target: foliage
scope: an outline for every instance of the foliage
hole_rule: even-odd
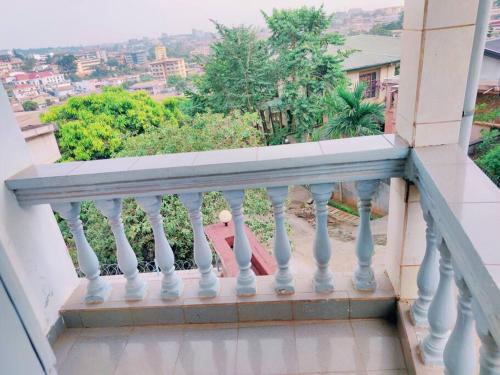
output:
[[[371,102],[363,99],[363,94],[366,87],[364,83],[358,83],[352,91],[343,86],[337,88],[336,93],[337,95],[327,99],[325,103],[329,110],[329,120],[324,127],[324,135],[329,138],[338,138],[359,136],[379,134],[381,126],[384,122],[384,108],[382,104]]]
[[[500,107],[496,107],[492,108],[486,103],[482,102],[484,103],[481,103],[476,105],[476,109],[474,117],[474,121],[489,122],[494,122],[500,120]]]
[[[188,90],[189,84],[187,78],[185,78],[179,75],[172,75],[168,76],[167,81],[168,86],[173,87],[174,87],[177,92],[179,93],[183,93]]]
[[[36,63],[36,60],[33,58],[27,58],[23,60],[22,69],[25,71],[32,71]]]
[[[126,139],[123,150],[116,156],[137,156],[181,152],[200,151],[241,147],[252,147],[263,145],[261,135],[252,125],[256,118],[255,114],[232,113],[228,117],[221,114],[203,114],[195,116],[190,123],[181,126],[169,123],[157,129],[149,129],[143,134]],[[168,239],[178,259],[191,259],[193,235],[186,210],[176,195],[165,195],[162,202],[161,213],[164,219],[164,228]],[[150,261],[154,259],[154,240],[152,230],[146,216],[134,199],[124,199],[122,213],[126,234],[139,259]],[[96,252],[101,263],[116,263],[116,254],[113,236],[105,219],[91,201],[82,205],[81,215],[89,242]],[[271,238],[274,228],[269,202],[263,189],[246,191],[244,210],[247,224],[261,240],[266,241]],[[202,211],[204,225],[217,222],[219,211],[229,208],[219,192],[204,193]],[[74,245],[66,223],[60,222],[61,229],[74,257],[75,254]]]
[[[75,73],[77,68],[76,65],[76,59],[74,55],[65,55],[61,57],[56,62],[62,72],[68,74]]]
[[[482,131],[483,140],[477,149],[476,162],[481,169],[486,173],[497,186],[500,186],[500,131],[496,129],[488,131]]]
[[[339,52],[334,53],[327,51],[330,45],[343,45],[344,39],[340,34],[327,32],[332,20],[332,16],[327,16],[323,8],[311,8],[304,7],[294,10],[274,10],[270,16],[263,12],[267,25],[271,32],[269,43],[272,52],[277,78],[281,88],[280,97],[282,110],[286,111],[298,139],[308,139],[316,126],[322,125],[324,113],[323,97],[330,94],[338,84],[345,82],[345,75],[340,64],[347,53]]]
[[[148,129],[157,128],[167,120],[171,114],[166,114],[162,106],[156,102],[145,92],[130,93],[121,88],[115,87],[104,88],[102,93],[70,98],[67,102],[60,106],[51,107],[41,118],[43,122],[56,122],[60,128],[56,134],[63,160],[88,160],[108,158],[122,149],[123,138],[143,133]]]
[[[231,110],[240,110],[254,113],[261,103],[271,99],[276,95],[275,81],[274,81],[269,52],[265,41],[259,40],[253,28],[242,26],[230,28],[214,22],[220,39],[211,45],[211,53],[204,65],[205,74],[195,82],[197,90],[189,93],[202,112],[207,107],[216,112],[228,114]]]
[[[34,101],[29,100],[24,102],[23,101],[22,106],[24,111],[35,111],[39,108],[38,103]]]

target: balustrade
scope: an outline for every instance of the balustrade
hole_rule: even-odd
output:
[[[288,189],[287,185],[282,187],[272,187],[267,189],[268,195],[271,201],[273,208],[275,220],[274,247],[274,255],[278,266],[278,270],[275,277],[275,290],[277,294],[285,295],[294,293],[295,289],[293,276],[290,270],[291,248],[285,225],[285,203],[288,193]]]
[[[152,196],[150,197],[142,197],[136,198],[137,202],[144,210],[147,214],[153,230],[155,245],[155,259],[160,268],[163,275],[161,291],[161,297],[166,300],[175,299],[181,295],[183,287],[182,279],[175,273],[174,260],[174,254],[166,237],[163,226],[163,219],[160,213],[162,198],[161,196]]]
[[[97,207],[108,220],[116,242],[118,266],[123,273],[126,279],[125,292],[125,299],[131,301],[143,299],[147,291],[147,284],[141,278],[137,269],[138,264],[136,256],[126,237],[121,215],[122,203],[121,199],[112,199],[110,200],[96,200],[95,203]]]

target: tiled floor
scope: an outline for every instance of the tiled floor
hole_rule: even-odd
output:
[[[66,331],[54,345],[59,373],[75,375],[82,374],[137,374],[141,375],[158,374],[229,374],[329,374],[400,375],[407,374],[400,344],[395,325],[382,320],[348,320],[350,321],[298,322],[211,325],[157,326],[109,328],[72,329]]]

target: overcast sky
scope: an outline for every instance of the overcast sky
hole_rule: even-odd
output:
[[[290,8],[304,5],[317,6],[323,4],[328,12],[343,10],[356,7],[372,9],[403,4],[403,0],[258,0],[43,0],[0,0],[6,3],[2,7],[2,18],[0,24],[0,48],[23,48],[36,47],[82,45],[122,41],[143,36],[156,37],[163,33],[174,34],[189,33],[194,28],[209,31],[214,30],[208,19],[213,19],[228,25],[248,24],[263,25],[260,9],[269,12],[274,8]]]

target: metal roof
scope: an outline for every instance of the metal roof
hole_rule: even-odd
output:
[[[344,46],[330,46],[328,51],[335,53],[339,50],[357,50],[344,60],[343,65],[346,71],[355,70],[393,63],[399,62],[401,57],[401,39],[397,37],[372,35],[361,34],[359,35],[346,37]]]

